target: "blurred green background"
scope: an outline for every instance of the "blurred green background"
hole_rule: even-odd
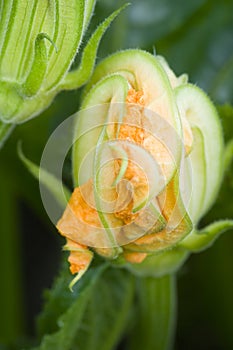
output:
[[[25,343],[25,336],[33,338],[35,330],[35,318],[43,305],[42,292],[44,288],[50,287],[59,267],[62,253],[61,248],[63,241],[48,218],[41,203],[38,184],[27,171],[18,158],[16,150],[17,141],[22,140],[24,153],[38,164],[45,144],[50,134],[59,123],[78,109],[80,91],[60,94],[49,108],[40,117],[16,128],[0,154],[0,281],[0,349],[14,349],[14,343]],[[223,125],[226,141],[233,137],[233,110],[230,105],[233,101],[233,0],[132,0],[131,5],[121,14],[108,31],[101,44],[98,54],[98,60],[119,49],[132,48],[141,48],[164,55],[177,74],[188,73],[191,82],[203,88],[218,106]],[[178,328],[176,340],[176,349],[181,350],[207,349],[216,350],[233,349],[233,231],[220,238],[210,250],[197,255],[193,255],[181,270],[178,277]],[[200,224],[204,225],[218,218],[233,218],[233,165],[227,173],[216,204]],[[101,20],[127,1],[115,0],[98,0],[94,16],[87,37]],[[69,169],[65,178],[69,182]]]

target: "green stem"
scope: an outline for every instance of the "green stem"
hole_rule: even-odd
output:
[[[176,288],[175,275],[167,275],[160,278],[147,277],[139,278],[137,281],[137,291],[138,299],[137,303],[138,309],[138,315],[131,343],[131,350],[137,350],[141,349],[148,350],[163,350],[172,349],[176,324]]]

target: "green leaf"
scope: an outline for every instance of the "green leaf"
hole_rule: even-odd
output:
[[[134,278],[126,270],[111,268],[104,272],[100,279],[96,283],[95,291],[92,296],[85,311],[84,317],[82,321],[82,326],[77,334],[76,339],[71,350],[81,349],[79,350],[114,350],[122,335],[126,326],[132,305],[134,290]]]
[[[185,240],[180,243],[180,247],[181,246],[187,249],[192,252],[199,252],[204,250],[210,247],[220,235],[228,230],[229,230],[233,229],[233,220],[221,220],[223,221],[218,221],[214,223],[213,223],[199,231],[195,231],[190,234]]]
[[[40,345],[33,350],[69,350],[72,345],[78,330],[80,328],[83,316],[88,303],[96,288],[96,283],[102,272],[107,266],[106,264],[102,264],[95,272],[95,274],[93,270],[89,272],[88,276],[86,276],[85,284],[81,283],[78,283],[75,288],[76,293],[75,298],[71,297],[73,300],[63,314],[57,319],[58,330],[51,334],[46,334],[43,338]],[[51,307],[51,303],[56,307],[55,302],[57,296],[60,300],[66,300],[66,294],[63,294],[65,288],[68,289],[68,285],[64,284],[67,281],[65,276],[63,281],[59,281],[55,286],[55,290],[51,292],[51,296],[50,305]],[[61,288],[60,293],[57,294],[57,289]],[[54,314],[51,319],[54,319]]]
[[[72,294],[68,288],[71,276],[68,270],[67,264],[63,265],[60,275],[51,291],[47,293],[47,300],[43,312],[40,316],[38,322],[40,337],[47,333],[44,337],[40,346],[34,350],[64,350],[69,349],[92,350],[112,350],[119,340],[124,331],[132,303],[134,291],[134,278],[126,271],[121,269],[111,268],[106,269],[108,264],[103,263],[98,267],[92,267],[77,284]]]
[[[65,261],[61,267],[59,274],[55,280],[51,289],[52,290],[44,290],[44,297],[45,301],[42,312],[40,314],[37,320],[37,331],[40,338],[45,334],[52,333],[58,330],[58,326],[57,321],[60,316],[70,307],[77,297],[77,292],[85,279],[90,277],[87,274],[82,278],[82,283],[78,283],[77,288],[74,288],[75,293],[72,293],[68,287],[72,277],[70,273],[69,268],[67,261]]]
[[[24,164],[31,174],[45,186],[51,193],[57,201],[63,208],[67,205],[67,201],[71,196],[71,194],[68,188],[64,185],[52,174],[38,166],[28,159],[27,159],[23,153],[22,148],[20,142],[18,145],[18,154],[20,158]]]
[[[10,124],[6,124],[0,120],[0,150],[6,140],[9,136],[10,134],[13,130],[14,129],[14,125]]]
[[[45,303],[42,311],[38,318],[37,323],[37,329],[40,339],[46,334],[55,332],[59,329],[59,325],[57,321],[61,315],[65,313],[72,305],[76,300],[81,292],[92,280],[97,278],[107,266],[97,267],[91,267],[82,278],[75,286],[72,293],[70,290],[69,285],[73,277],[72,276],[69,269],[68,263],[66,260],[61,266],[60,271],[58,276],[54,282],[51,290],[46,290],[44,294]]]
[[[137,279],[137,305],[138,309],[135,316],[136,320],[136,324],[133,330],[131,337],[130,349],[135,350],[142,350],[140,349],[149,350],[166,350],[171,348],[173,341],[176,322],[176,290],[175,275],[167,275],[161,278],[152,278],[150,277]]]
[[[79,67],[75,70],[68,73],[65,78],[61,84],[60,88],[69,90],[70,89],[74,89],[78,88],[86,83],[89,79],[93,71],[97,52],[100,41],[105,32],[111,23],[118,15],[124,8],[128,6],[128,3],[116,11],[111,14],[96,30],[88,42],[83,52],[81,62]]]

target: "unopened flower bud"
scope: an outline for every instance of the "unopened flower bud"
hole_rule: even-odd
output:
[[[95,1],[91,0],[40,1],[34,0],[29,1],[22,0],[18,1],[4,1],[1,5],[0,52],[0,145],[11,128],[11,124],[21,123],[39,114],[50,105],[56,95],[62,90],[76,89],[84,84],[89,78],[93,70],[98,46],[101,38],[108,26],[121,10],[116,11],[98,27],[84,48],[80,65],[77,69],[69,71],[77,53],[89,23],[94,7]]]
[[[139,50],[129,50],[114,54],[98,65],[86,89],[81,111],[75,127],[75,143],[73,149],[73,162],[75,189],[64,213],[57,225],[59,231],[68,241],[85,246],[83,254],[90,249],[107,258],[147,268],[147,261],[151,266],[154,257],[166,256],[164,267],[169,265],[168,272],[173,260],[178,262],[177,256],[169,260],[168,255],[181,247],[183,242],[193,234],[200,219],[212,205],[221,182],[223,144],[221,128],[215,108],[203,91],[187,82],[187,76],[176,77],[164,59]],[[72,272],[78,272],[77,263],[73,258],[77,252],[68,243],[71,252],[70,259]],[[80,259],[79,270],[83,270],[84,257]],[[154,269],[158,268],[154,262]]]

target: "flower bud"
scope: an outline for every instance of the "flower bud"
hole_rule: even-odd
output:
[[[75,128],[75,143],[73,147],[73,167],[75,188],[64,213],[56,226],[61,234],[74,244],[81,244],[86,250],[90,249],[102,256],[133,267],[141,273],[153,270],[159,274],[170,272],[174,266],[179,266],[186,257],[187,253],[182,244],[192,236],[200,219],[212,205],[221,182],[223,145],[221,128],[215,108],[206,95],[197,87],[187,83],[187,76],[176,77],[164,59],[139,50],[128,50],[110,56],[98,65],[86,89],[82,106]],[[73,267],[73,257],[76,253],[70,244],[71,271],[77,272],[82,271],[89,265],[90,259],[84,269],[81,256],[79,267],[76,259]]]
[[[0,60],[0,145],[7,132],[11,129],[10,125],[23,122],[37,115],[49,106],[55,96],[62,90],[76,89],[81,86],[89,79],[94,66],[97,49],[102,35],[121,9],[115,12],[98,27],[84,48],[80,65],[77,69],[68,72],[78,51],[87,28],[96,2],[92,0],[39,1],[35,0],[28,1],[22,0],[20,1],[4,1],[1,7],[0,46],[1,53]]]

